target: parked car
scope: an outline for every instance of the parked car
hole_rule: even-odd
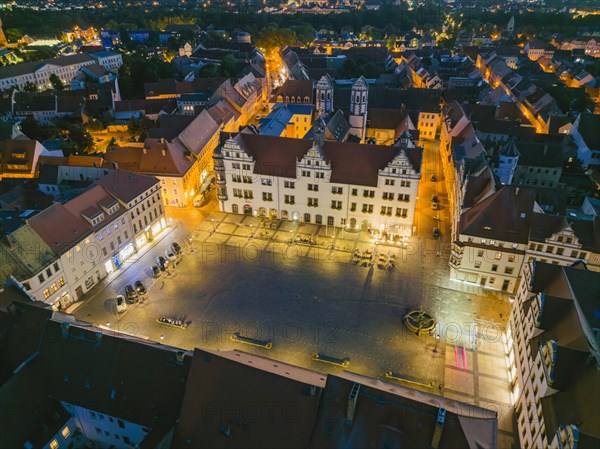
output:
[[[158,256],[156,259],[158,266],[159,267],[161,271],[166,271],[168,267],[169,262],[168,261],[165,257],[161,256]]]
[[[145,295],[147,292],[147,290],[141,281],[142,280],[138,280],[134,283],[134,287],[138,295]]]
[[[432,182],[436,182],[437,180],[436,176],[434,175],[432,175],[430,179],[431,179]]]
[[[173,242],[171,245],[172,251],[179,255],[182,253],[182,249],[180,245],[176,242]]]
[[[437,228],[433,228],[433,236],[434,238],[438,238],[440,236],[440,232],[439,228],[435,227]]]
[[[132,285],[127,285],[125,288],[126,296],[128,300],[132,303],[133,303],[137,302],[138,298],[138,294],[136,290]]]
[[[125,299],[123,295],[118,295],[115,299],[116,309],[118,313],[122,313],[123,312],[127,309],[127,305]]]
[[[194,199],[194,207],[202,207],[203,203],[204,205],[205,198],[205,194],[203,193],[199,193]]]
[[[177,256],[175,252],[171,250],[166,250],[165,252],[165,256],[169,262],[172,262],[176,260],[177,258]]]
[[[152,276],[153,278],[157,278],[161,276],[162,272],[158,265],[153,265],[151,268]]]

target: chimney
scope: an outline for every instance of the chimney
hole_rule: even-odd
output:
[[[147,148],[145,145],[143,148],[143,154],[146,155],[147,155]]]
[[[166,155],[166,149],[163,147],[161,150],[162,156],[165,157]]]
[[[354,383],[352,387],[351,391],[349,395],[347,408],[346,421],[347,424],[351,424],[353,420],[357,403],[359,393],[360,389],[360,384]]]

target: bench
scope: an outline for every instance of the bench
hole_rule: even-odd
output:
[[[389,379],[403,382],[415,385],[426,388],[433,388],[433,382],[422,379],[412,376],[404,374],[396,374],[389,370],[384,373],[386,379]]]
[[[268,341],[256,339],[248,337],[242,336],[237,332],[231,335],[231,340],[233,341],[242,343],[266,349],[272,349],[272,343]]]
[[[348,367],[350,363],[350,357],[338,358],[334,357],[325,355],[321,353],[313,353],[311,358],[315,361],[319,361],[321,362],[343,367]]]

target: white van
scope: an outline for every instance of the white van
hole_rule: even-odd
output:
[[[205,193],[199,193],[194,199],[194,207],[200,207],[204,204],[205,198]]]

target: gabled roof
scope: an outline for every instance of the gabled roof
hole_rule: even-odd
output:
[[[535,192],[517,187],[505,186],[473,207],[462,215],[460,219],[460,234],[502,241],[525,244],[528,242],[530,224],[535,200]]]
[[[308,448],[311,433],[317,414],[321,389],[325,383],[325,376],[300,368],[276,361],[236,351],[218,352],[195,349],[179,419],[173,441],[173,446],[179,449],[205,447],[238,448]],[[270,404],[282,404],[282,413],[275,411]],[[287,414],[286,410],[293,414],[292,420]],[[255,415],[249,416],[250,407]],[[311,394],[311,386],[315,386],[315,391]],[[231,408],[232,403],[240,406]]]
[[[398,149],[394,147],[379,145],[368,145],[344,142],[325,141],[322,149],[326,160],[330,162],[332,171],[331,178],[331,183],[337,183],[368,186],[377,186],[378,171],[385,168],[396,156]],[[278,176],[296,178],[296,162],[302,159],[312,145],[312,141],[269,136],[240,133],[234,138],[242,149],[255,160],[254,173],[272,176]],[[411,151],[406,154],[414,167],[420,167],[420,159],[415,151]]]
[[[96,182],[101,186],[113,197],[121,201],[126,204],[128,203],[160,182],[159,179],[153,176],[148,176],[137,173],[133,173],[118,169],[112,173],[101,178]]]
[[[581,113],[578,130],[586,144],[591,150],[600,150],[600,115],[585,113]]]

